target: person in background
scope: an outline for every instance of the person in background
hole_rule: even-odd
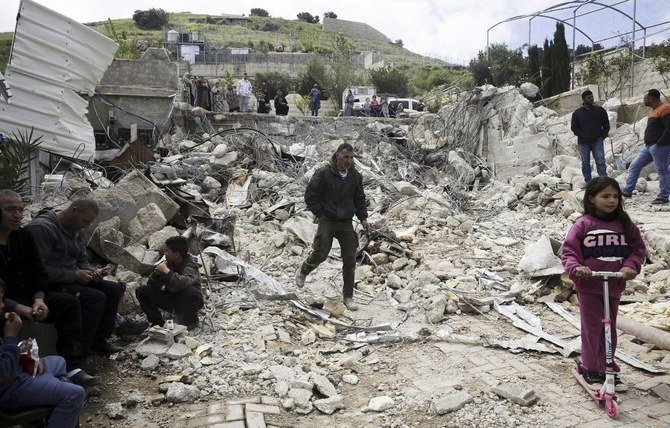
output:
[[[608,135],[610,128],[609,119],[606,111],[601,107],[594,104],[594,97],[592,91],[586,89],[581,96],[583,102],[582,106],[573,112],[571,120],[571,129],[578,139],[578,146],[581,159],[582,172],[585,183],[588,183],[592,177],[590,161],[590,155],[592,152],[596,165],[596,169],[599,176],[607,176],[606,170],[604,146],[604,140]]]
[[[69,294],[49,291],[47,277],[36,245],[30,233],[20,225],[23,217],[23,205],[20,196],[11,190],[0,189],[0,277],[6,284],[5,297],[22,304],[14,309],[22,318],[45,323],[54,323],[58,337],[56,344],[58,354],[65,358],[68,370],[66,375],[70,381],[85,387],[96,384],[98,380],[81,368],[85,361],[82,351],[82,320],[81,309],[77,298]]]
[[[237,82],[237,93],[239,100],[239,104],[240,112],[244,113],[249,112],[249,99],[253,91],[253,88],[251,83],[248,79],[247,73],[243,73],[243,78]]]
[[[366,97],[365,102],[362,107],[364,115],[367,117],[370,117],[371,115],[371,105],[370,98],[368,97]]]
[[[385,118],[389,118],[390,117],[388,100],[386,96],[381,97],[380,109],[382,114]]]
[[[240,112],[240,105],[238,96],[232,85],[230,85],[227,90],[225,95],[227,103],[229,108],[229,112]]]
[[[348,93],[346,98],[345,99],[345,104],[343,114],[343,116],[353,116],[353,110],[355,98],[352,91],[348,89]]]
[[[212,108],[212,112],[220,112],[224,111],[224,105],[225,95],[218,81],[217,80],[211,90]]]
[[[318,112],[321,106],[320,102],[321,98],[321,92],[318,84],[314,84],[314,85],[309,95],[310,101],[310,112],[311,116],[318,116]]]
[[[78,426],[80,413],[83,407],[85,392],[81,386],[61,380],[66,376],[66,362],[61,356],[48,356],[38,359],[37,377],[25,372],[20,361],[20,351],[17,336],[23,323],[17,312],[31,309],[4,297],[6,286],[5,282],[0,279],[0,328],[3,335],[0,347],[0,411],[7,412],[12,412],[40,406],[53,406],[53,410],[48,418],[47,428],[73,428]]]
[[[270,99],[266,89],[262,88],[259,93],[257,99],[258,106],[257,107],[257,113],[265,114],[269,114],[271,108]]]
[[[377,117],[379,116],[380,112],[380,105],[376,95],[373,95],[371,101],[370,100],[371,112],[372,116]]]
[[[287,116],[289,109],[288,103],[286,99],[281,90],[278,90],[276,97],[274,98],[274,102],[276,114],[277,115]]]
[[[136,296],[150,324],[162,326],[166,323],[159,310],[161,309],[176,316],[178,323],[186,325],[189,330],[193,330],[199,326],[198,310],[204,305],[203,297],[200,287],[200,278],[198,265],[196,259],[188,251],[188,243],[185,237],[177,236],[165,240],[165,254],[166,262],[159,264],[149,278],[146,284],[136,288]]]
[[[578,298],[581,327],[581,361],[578,366],[579,371],[589,388],[593,390],[600,389],[605,379],[606,365],[604,343],[604,311],[602,278],[592,276],[592,271],[603,271],[620,272],[623,278],[610,278],[609,298],[612,338],[612,356],[615,352],[617,344],[616,325],[619,302],[626,285],[626,281],[634,278],[639,274],[645,255],[645,246],[638,228],[623,209],[620,186],[615,179],[608,177],[595,177],[587,184],[583,201],[584,213],[569,230],[561,251],[561,261],[574,286]],[[628,388],[616,374],[615,379],[615,391],[624,393]],[[621,371],[615,361],[612,368],[616,372]]]

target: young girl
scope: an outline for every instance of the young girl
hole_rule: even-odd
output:
[[[584,199],[584,214],[570,229],[563,245],[561,256],[563,266],[574,283],[574,289],[579,299],[581,327],[581,360],[579,370],[589,387],[595,390],[599,389],[604,381],[606,365],[605,360],[603,319],[604,314],[602,278],[591,276],[592,271],[617,271],[622,273],[623,278],[610,278],[609,285],[610,313],[612,324],[612,354],[617,348],[616,321],[620,297],[625,287],[626,280],[632,279],[639,273],[645,254],[645,247],[640,232],[623,208],[620,187],[617,181],[609,177],[598,177],[592,179],[586,187]],[[615,391],[620,392],[627,391],[627,387],[616,375],[615,380]],[[612,370],[619,372],[619,367],[614,361]]]

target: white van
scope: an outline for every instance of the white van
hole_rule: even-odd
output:
[[[398,104],[402,104],[405,112],[409,113],[418,112],[424,111],[425,105],[421,102],[415,99],[403,98],[394,98],[389,98],[389,111],[396,112]]]

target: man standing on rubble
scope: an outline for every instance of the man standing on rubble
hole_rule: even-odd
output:
[[[356,250],[358,246],[358,237],[353,227],[352,218],[355,213],[366,233],[370,232],[370,226],[367,220],[366,199],[364,192],[362,177],[353,164],[354,154],[352,145],[343,142],[337,149],[328,165],[322,167],[315,172],[308,185],[304,196],[307,207],[318,219],[318,227],[310,255],[296,272],[295,281],[298,287],[303,287],[307,275],[325,261],[331,249],[333,238],[337,239],[340,245],[343,264],[343,301],[348,310],[354,311],[359,308],[353,301]]]
[[[251,82],[246,78],[248,77],[247,73],[243,73],[243,78],[237,82],[237,93],[239,98],[239,102],[240,112],[244,113],[249,112],[249,99],[251,94],[253,90]]]
[[[0,189],[0,277],[6,284],[5,297],[20,303],[15,310],[21,318],[47,323],[54,323],[58,337],[56,345],[58,354],[66,359],[67,377],[73,383],[86,387],[97,383],[97,379],[87,373],[81,368],[84,361],[82,350],[82,323],[81,310],[77,299],[70,294],[49,291],[46,274],[34,241],[30,233],[21,226],[23,214],[23,204],[19,195],[10,190]]]
[[[651,88],[643,98],[644,105],[652,109],[649,113],[647,124],[644,134],[644,144],[630,165],[625,187],[622,190],[622,197],[631,198],[641,171],[644,167],[653,161],[659,177],[659,192],[657,197],[650,203],[656,205],[668,204],[670,195],[670,172],[669,168],[670,156],[670,104],[661,102],[659,91]]]
[[[592,178],[590,154],[592,153],[596,164],[596,169],[599,176],[607,176],[606,170],[604,146],[604,138],[606,138],[610,129],[609,119],[605,109],[594,104],[594,97],[592,91],[587,90],[582,93],[583,106],[573,112],[571,122],[571,129],[578,139],[578,146],[581,159],[583,177],[585,182],[589,182]]]
[[[109,342],[114,329],[119,304],[126,288],[124,284],[102,279],[107,273],[105,268],[96,270],[91,268],[86,251],[84,231],[97,217],[99,210],[97,203],[89,199],[74,200],[66,209],[60,211],[42,210],[27,226],[34,239],[48,278],[50,290],[78,296],[82,314],[83,340],[82,351],[86,357],[91,351],[106,355],[120,352],[122,348]]]

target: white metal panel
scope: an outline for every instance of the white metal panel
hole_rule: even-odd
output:
[[[87,160],[92,159],[95,149],[94,131],[86,118],[88,102],[78,94],[93,95],[96,87],[111,62],[118,46],[114,41],[87,27],[30,0],[22,0],[13,43],[11,58],[5,77],[12,89],[12,103],[8,104],[0,98],[0,132],[7,135],[34,127],[36,136],[43,135],[41,149],[62,155]]]

